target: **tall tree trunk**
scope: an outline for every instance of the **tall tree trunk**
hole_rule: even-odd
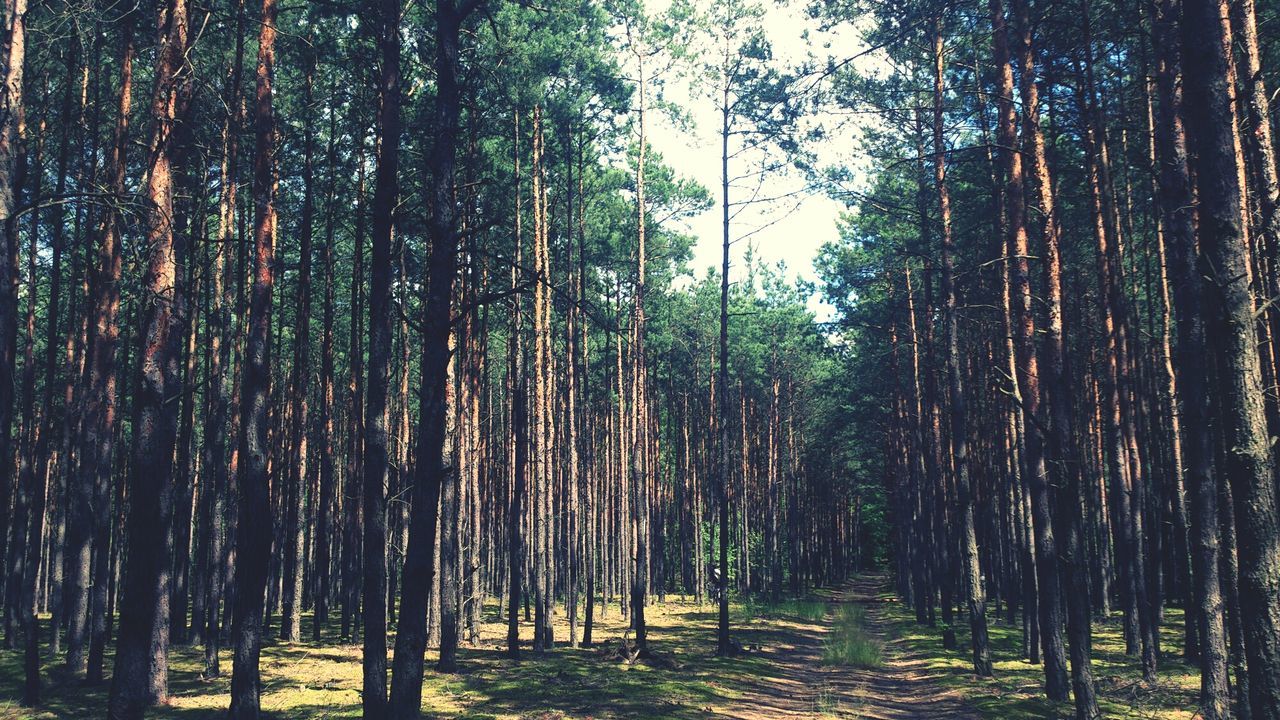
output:
[[[434,61],[437,93],[434,115],[435,142],[428,158],[430,193],[428,228],[431,248],[424,313],[424,336],[421,363],[420,412],[409,539],[403,573],[400,625],[397,632],[389,713],[394,720],[416,718],[420,711],[426,632],[426,603],[433,573],[439,494],[445,466],[445,434],[449,347],[451,330],[453,285],[457,267],[458,233],[454,193],[456,156],[461,110],[459,40],[461,25],[481,0],[438,0],[436,7],[436,49]]]
[[[174,136],[180,132],[178,124],[186,121],[192,85],[185,73],[188,49],[188,6],[186,0],[172,0],[159,8],[155,85],[151,111],[154,122],[147,176],[147,268],[143,279],[144,297],[141,352],[135,409],[137,415],[129,490],[128,559],[120,604],[120,622],[108,715],[113,720],[141,718],[147,706],[167,700],[167,659],[169,582],[172,547],[171,520],[177,409],[170,397],[178,390],[184,295],[178,279],[185,256],[185,238],[174,233],[174,156],[179,150]]]
[[[216,384],[205,430],[205,475],[206,481],[204,518],[207,547],[203,557],[207,567],[205,650],[205,677],[217,677],[221,673],[219,655],[222,633],[220,603],[224,598],[231,603],[223,583],[229,569],[227,555],[232,545],[228,527],[224,523],[231,491],[227,437],[232,431],[231,418],[236,385],[232,378],[232,353],[234,344],[232,311],[236,304],[234,284],[228,281],[228,255],[238,240],[236,232],[239,153],[239,132],[242,120],[240,87],[244,47],[244,0],[235,0],[235,48],[224,88],[228,112],[223,125],[223,154],[220,172],[220,185],[218,242],[210,269],[209,374]]]
[[[510,496],[507,515],[508,611],[507,654],[513,659],[519,659],[519,609],[522,601],[524,544],[522,530],[527,479],[529,446],[525,346],[521,294],[517,291],[523,251],[522,242],[522,209],[520,163],[520,118],[518,109],[514,116],[513,159],[515,192],[514,239],[515,246],[511,283],[510,337],[508,351],[508,363],[510,415],[512,451],[509,456],[512,460]]]
[[[1184,437],[1182,447],[1187,486],[1191,489],[1191,535],[1194,611],[1198,628],[1201,679],[1199,710],[1206,720],[1220,720],[1230,717],[1226,638],[1219,564],[1218,502],[1217,481],[1213,467],[1213,447],[1208,386],[1205,319],[1200,290],[1200,275],[1186,137],[1183,124],[1184,109],[1178,34],[1181,0],[1161,0],[1156,20],[1157,90],[1160,97],[1155,132],[1160,160],[1159,199],[1169,251],[1168,268],[1177,320],[1176,365]]]
[[[1210,343],[1222,351],[1224,430],[1230,452],[1222,469],[1233,493],[1238,542],[1240,601],[1245,650],[1248,661],[1250,703],[1255,719],[1280,717],[1280,627],[1280,520],[1277,515],[1272,453],[1266,419],[1257,345],[1254,299],[1249,288],[1249,261],[1241,213],[1243,198],[1233,117],[1234,91],[1230,74],[1231,38],[1225,3],[1218,0],[1186,0],[1182,23],[1186,101],[1184,108],[1191,147],[1195,150],[1199,205],[1199,241],[1206,273],[1204,300],[1216,313],[1214,322],[1205,324],[1211,332]]]
[[[14,491],[12,452],[12,436],[18,315],[19,237],[17,205],[22,183],[21,156],[24,151],[22,134],[25,121],[23,94],[26,46],[27,0],[6,0],[4,14],[7,25],[4,29],[4,87],[0,94],[0,379],[0,507],[0,551],[10,533],[10,499]]]
[[[1039,625],[1048,698],[1065,702],[1069,693],[1062,635],[1062,601],[1057,564],[1057,543],[1052,525],[1045,451],[1039,370],[1035,341],[1036,333],[1029,274],[1029,246],[1025,220],[1025,197],[1021,154],[1015,150],[1018,146],[1013,104],[1013,85],[1003,8],[1000,0],[989,0],[993,37],[993,55],[998,78],[999,140],[1006,179],[1007,251],[1011,257],[1012,293],[1014,312],[1014,336],[1018,362],[1017,379],[1025,422],[1025,461],[1033,521]]]
[[[951,202],[947,179],[944,125],[945,60],[941,18],[935,18],[933,38],[934,73],[933,122],[934,177],[938,198],[941,231],[942,271],[941,281],[946,329],[946,365],[951,403],[950,420],[952,449],[960,525],[959,529],[965,593],[968,607],[974,671],[978,676],[992,676],[993,670],[989,650],[983,577],[979,562],[973,502],[973,491],[969,474],[968,413],[962,376],[959,337],[958,301],[955,285],[955,248],[951,220]]]
[[[369,322],[369,358],[363,466],[363,512],[364,516],[363,577],[364,672],[362,704],[365,718],[382,718],[386,712],[387,682],[386,674],[387,634],[386,587],[386,487],[388,468],[388,403],[392,344],[391,327],[392,237],[397,189],[400,125],[400,71],[399,0],[384,0],[378,4],[378,46],[382,60],[379,87],[379,137],[372,220],[372,255],[370,265]]]
[[[632,360],[633,405],[632,412],[634,416],[630,472],[632,476],[631,520],[636,540],[632,561],[634,566],[630,596],[631,623],[637,650],[643,654],[648,652],[645,616],[646,590],[649,582],[648,535],[648,501],[646,489],[651,480],[647,461],[650,442],[647,399],[648,375],[645,347],[646,321],[645,309],[646,295],[646,231],[645,168],[647,156],[646,119],[647,81],[643,54],[637,53],[639,70],[638,89],[638,141],[636,175],[637,229],[637,270],[634,293]]]
[[[337,165],[336,126],[337,113],[331,110],[327,153],[326,236],[322,253],[324,296],[321,350],[319,445],[320,460],[319,499],[317,509],[315,572],[318,576],[314,606],[312,639],[319,642],[329,620],[331,585],[331,542],[334,499],[336,488],[334,446],[338,439],[334,425],[334,387],[335,379],[334,352],[335,282],[334,253],[337,197],[336,184]]]
[[[48,437],[51,432],[52,393],[57,330],[57,306],[60,289],[60,246],[53,248],[53,271],[50,277],[50,296],[47,318],[45,378],[41,408],[42,414],[38,424],[33,416],[28,418],[27,450],[20,462],[20,482],[28,497],[28,519],[24,527],[15,528],[14,537],[23,553],[19,611],[21,617],[24,651],[24,683],[21,698],[22,705],[33,706],[39,702],[40,678],[39,584],[48,495]],[[37,135],[31,195],[32,214],[29,232],[27,338],[24,375],[31,375],[26,404],[34,402],[34,349],[36,305],[38,298],[36,282],[41,192],[43,169],[42,152],[47,123],[41,120]],[[65,171],[65,158],[60,163],[60,171]],[[55,625],[51,632],[59,632]]]
[[[533,567],[534,634],[533,649],[536,654],[551,648],[549,611],[551,607],[550,598],[554,591],[550,577],[549,538],[552,519],[547,500],[552,492],[553,470],[552,380],[550,336],[550,291],[549,260],[546,241],[548,232],[547,197],[547,176],[545,164],[545,145],[541,106],[535,106],[532,118],[531,177],[531,192],[533,204],[533,273],[535,278],[532,331],[534,354],[532,364],[532,491],[530,509],[533,542],[531,548]]]
[[[59,423],[55,423],[54,390],[58,383],[58,343],[63,286],[62,267],[67,226],[62,206],[51,208],[52,215],[50,288],[46,318],[46,343],[44,365],[43,411],[35,453],[37,462],[36,475],[44,485],[49,507],[50,537],[47,575],[50,615],[50,654],[56,656],[60,650],[62,565],[59,538],[61,528],[58,518],[62,511],[57,475],[61,469],[54,460],[53,438],[57,435]],[[62,197],[66,190],[71,139],[75,131],[72,125],[72,89],[80,55],[78,46],[74,46],[67,56],[60,116],[63,122],[57,154],[54,196]],[[25,602],[30,629],[24,630],[26,646],[25,664],[32,705],[39,703],[39,686],[40,658],[38,644],[37,605]],[[64,376],[70,380],[74,359],[73,323],[69,321],[64,346],[72,348]],[[39,535],[33,544],[28,534],[28,563],[39,561]],[[63,408],[64,417],[72,411],[68,401]],[[73,319],[76,311],[73,306],[67,316]]]
[[[302,632],[303,579],[305,560],[304,525],[306,521],[306,491],[310,431],[308,393],[311,383],[310,323],[311,319],[312,236],[314,209],[313,193],[314,175],[313,169],[314,137],[309,110],[314,104],[313,91],[315,68],[314,51],[307,51],[303,99],[303,200],[299,230],[300,242],[294,325],[294,359],[291,382],[292,406],[289,419],[292,451],[286,495],[284,563],[283,613],[280,633],[281,639],[290,642],[299,642]]]
[[[89,354],[85,370],[86,377],[80,434],[79,464],[77,476],[69,479],[67,534],[68,578],[67,610],[68,618],[66,667],[73,675],[85,672],[90,613],[91,543],[100,535],[98,526],[106,515],[104,504],[109,505],[108,492],[115,425],[117,348],[119,341],[120,280],[122,268],[118,213],[104,210],[96,233],[98,237],[97,260],[92,276],[87,322]],[[131,16],[122,22],[120,81],[117,122],[107,171],[109,191],[116,197],[123,197],[129,120],[132,102],[132,72],[134,52]]]
[[[728,527],[729,523],[728,498],[729,464],[728,427],[728,316],[730,249],[730,180],[729,171],[730,103],[728,81],[722,77],[723,86],[720,103],[722,246],[720,299],[719,306],[719,341],[718,374],[714,389],[718,394],[716,416],[718,463],[718,531],[719,545],[717,594],[718,598],[717,654],[723,656],[735,654],[729,632],[728,563]]]
[[[275,233],[277,221],[274,192],[275,156],[275,123],[273,101],[277,0],[263,0],[260,26],[254,109],[255,149],[253,168],[254,244],[253,284],[250,305],[240,404],[238,501],[239,515],[236,531],[235,602],[232,634],[235,647],[229,718],[233,720],[256,720],[260,715],[261,682],[259,665],[272,527],[269,488],[268,406],[272,380],[269,353],[272,316],[272,293],[275,281]]]
[[[351,299],[352,317],[349,351],[350,365],[350,396],[349,419],[352,425],[348,437],[350,447],[343,502],[344,513],[342,554],[343,558],[343,601],[341,627],[341,637],[348,640],[353,637],[352,628],[360,600],[361,576],[361,535],[364,438],[364,389],[365,385],[364,360],[364,291],[365,189],[365,162],[361,151],[357,156],[357,197],[354,245],[352,263]]]
[[[1077,454],[1068,378],[1062,295],[1062,258],[1055,206],[1053,180],[1049,170],[1039,112],[1039,93],[1034,72],[1035,62],[1029,7],[1026,0],[1013,0],[1012,9],[1018,38],[1014,52],[1022,71],[1019,86],[1024,115],[1024,154],[1042,219],[1041,234],[1044,244],[1044,274],[1048,321],[1046,329],[1046,395],[1049,419],[1049,456],[1054,464],[1059,488],[1055,520],[1059,531],[1063,536],[1062,569],[1071,587],[1088,587],[1088,567],[1082,544],[1081,494],[1082,490],[1080,462]],[[1091,667],[1091,625],[1088,593],[1069,591],[1066,595],[1068,641],[1077,720],[1091,720],[1100,716]]]

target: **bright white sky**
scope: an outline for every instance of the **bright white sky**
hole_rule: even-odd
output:
[[[688,229],[696,238],[692,267],[699,278],[710,267],[719,267],[721,259],[720,152],[719,117],[712,101],[693,94],[685,79],[668,80],[664,96],[687,109],[694,123],[690,130],[679,129],[664,116],[650,123],[649,142],[680,175],[692,178],[710,190],[715,201],[712,208],[688,221]],[[735,243],[731,249],[731,280],[742,279],[744,267],[742,260],[750,242],[758,259],[769,265],[785,262],[789,277],[817,281],[813,262],[822,244],[837,238],[837,218],[845,206],[818,191],[744,211],[735,218],[731,231],[735,239],[763,226],[746,240]],[[766,27],[776,60],[783,66],[796,66],[811,54],[821,62],[835,52],[841,58],[858,53],[863,47],[857,33],[850,28],[824,34],[818,31],[817,24],[806,16],[801,3],[778,4],[766,1]],[[816,148],[819,166],[850,163],[849,153],[854,147],[853,133],[848,128]],[[796,173],[775,176],[766,181],[762,196],[779,196],[804,188],[804,179]],[[816,293],[809,304],[820,320],[830,319],[831,309],[818,301]],[[657,13],[668,4],[667,0],[645,0],[649,13]]]

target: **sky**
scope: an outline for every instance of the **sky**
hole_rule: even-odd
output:
[[[696,276],[702,276],[708,267],[720,267],[722,248],[722,221],[720,199],[720,156],[719,117],[713,100],[697,96],[684,78],[667,81],[664,96],[686,108],[693,122],[681,127],[661,116],[650,123],[649,142],[680,175],[691,178],[710,190],[715,201],[710,209],[689,219],[686,229],[696,238],[691,265]],[[735,242],[731,249],[731,279],[740,280],[744,272],[743,258],[749,246],[759,260],[769,265],[784,261],[789,278],[817,282],[813,262],[823,244],[838,238],[837,220],[845,205],[818,191],[806,192],[782,202],[745,210],[736,217],[730,233],[735,237],[750,234],[748,239]],[[862,46],[856,32],[847,28],[823,34],[805,14],[802,3],[766,3],[765,27],[777,62],[784,66],[796,66],[812,55],[823,61],[830,53],[828,46],[852,55]],[[848,128],[815,147],[819,166],[852,162],[847,150],[853,146],[852,131]],[[774,175],[766,180],[762,196],[788,195],[804,188],[805,180],[796,172]],[[831,318],[832,309],[821,302],[819,289],[808,304],[822,322]],[[661,12],[668,0],[645,0],[649,13]]]

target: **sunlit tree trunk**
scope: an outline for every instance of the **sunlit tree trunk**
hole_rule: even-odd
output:
[[[185,0],[172,0],[158,9],[158,48],[151,114],[154,124],[147,176],[147,268],[143,279],[144,295],[140,373],[134,401],[136,415],[128,529],[129,554],[120,605],[121,613],[108,715],[113,720],[141,717],[146,707],[167,700],[167,661],[169,584],[172,547],[171,520],[177,409],[169,397],[179,390],[179,362],[184,298],[178,275],[186,259],[185,238],[174,233],[174,165],[176,124],[187,120],[186,111],[192,87],[183,76],[188,50],[188,6]]]
[[[1062,601],[1057,564],[1057,542],[1052,524],[1048,484],[1038,359],[1035,344],[1036,332],[1029,273],[1029,245],[1025,222],[1025,196],[1021,155],[1016,150],[1018,142],[1013,105],[1013,85],[1003,8],[1000,0],[989,0],[993,37],[993,55],[998,81],[998,134],[1006,180],[1005,193],[1008,251],[1011,258],[1012,297],[1014,312],[1013,330],[1018,362],[1017,379],[1025,422],[1025,458],[1034,534],[1038,618],[1048,698],[1065,702],[1069,693],[1062,633]]]
[[[260,717],[261,685],[259,664],[272,526],[268,479],[268,407],[272,379],[269,354],[272,314],[272,293],[275,281],[275,235],[277,218],[275,203],[275,122],[273,102],[277,0],[263,0],[260,27],[254,110],[255,143],[253,173],[254,224],[253,229],[253,275],[240,402],[237,546],[235,572],[235,594],[232,635],[234,650],[229,717],[233,720],[255,720]]]

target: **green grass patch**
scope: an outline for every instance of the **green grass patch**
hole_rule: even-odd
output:
[[[626,632],[626,617],[615,603],[597,605],[594,636],[598,647],[573,649],[566,644],[568,629],[563,608],[558,606],[555,621],[556,649],[540,656],[531,652],[532,624],[521,622],[523,649],[521,662],[504,657],[506,628],[492,600],[485,610],[480,645],[459,647],[460,672],[454,676],[434,673],[435,650],[428,651],[422,706],[424,716],[476,720],[580,720],[614,718],[641,720],[702,720],[719,709],[757,693],[762,681],[778,673],[765,654],[753,651],[736,657],[715,656],[717,607],[669,597],[668,603],[651,605],[646,611],[651,647],[664,663],[631,665],[609,658],[600,645],[616,645]],[[338,643],[337,628],[328,628],[324,642],[278,643],[270,633],[262,650],[263,711],[274,720],[356,720],[360,717],[362,677],[360,644]],[[23,677],[21,651],[0,651],[0,720],[86,720],[104,716],[110,682],[89,686],[60,672],[62,657],[44,659],[44,702],[35,710],[17,707]],[[222,720],[229,702],[231,649],[224,647],[221,657],[222,677],[205,679],[202,647],[174,645],[170,648],[170,704],[148,711],[148,720]],[[730,609],[734,617],[751,619],[733,624],[733,637],[748,648],[772,648],[792,643],[805,618],[822,618],[826,607],[820,600],[787,602],[748,609],[735,600]]]
[[[988,627],[995,677],[979,679],[973,675],[967,622],[958,617],[956,625],[957,649],[947,650],[942,647],[942,628],[917,625],[911,610],[888,595],[882,597],[880,617],[890,622],[894,645],[907,657],[923,661],[923,666],[940,684],[960,690],[968,703],[984,717],[1005,720],[1038,720],[1073,717],[1072,703],[1051,703],[1044,695],[1044,670],[1041,664],[1032,665],[1024,659],[1020,622],[1009,624],[993,613],[989,618]],[[1166,609],[1161,627],[1162,657],[1156,684],[1142,684],[1139,658],[1125,655],[1120,615],[1094,622],[1092,666],[1102,715],[1110,720],[1188,720],[1195,716],[1199,678],[1197,668],[1181,660],[1183,613],[1180,609]]]
[[[814,699],[814,714],[821,718],[838,717],[843,711],[843,704],[839,694],[829,685],[824,685],[817,689]]]
[[[814,624],[824,621],[827,611],[827,603],[821,599],[809,598],[786,599],[779,602],[768,602],[757,597],[751,596],[743,599],[737,604],[730,607],[736,617],[732,618],[734,623],[745,623],[762,618],[794,620]]]
[[[861,604],[847,603],[841,605],[831,629],[824,642],[823,659],[826,664],[866,668],[877,668],[883,665],[883,646],[879,641],[869,636],[866,629],[865,610]]]

